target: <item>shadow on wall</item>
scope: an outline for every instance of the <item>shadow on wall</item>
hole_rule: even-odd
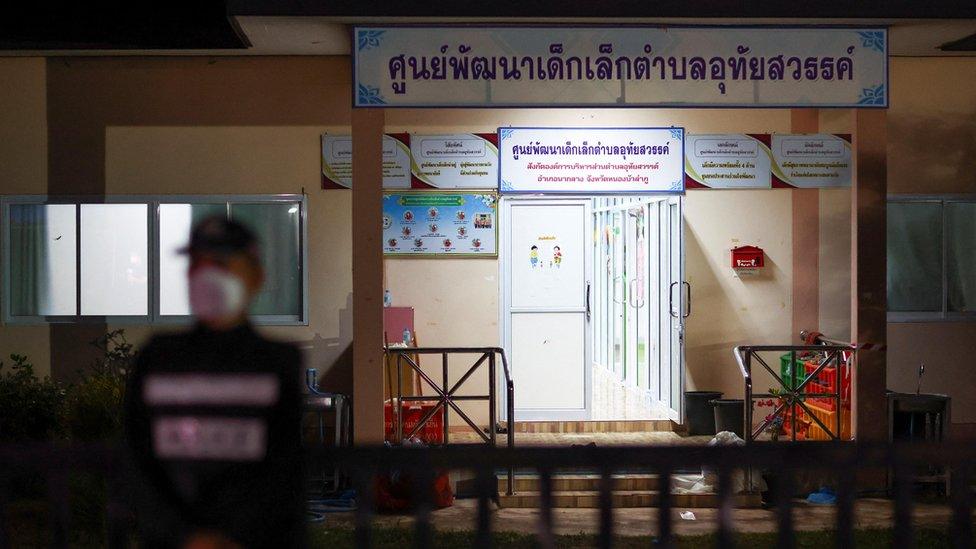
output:
[[[727,365],[732,373],[734,366],[732,360],[731,349],[734,345],[725,334],[723,318],[728,318],[734,314],[734,309],[730,299],[722,287],[715,270],[711,269],[706,255],[700,241],[686,219],[684,230],[684,238],[688,281],[692,286],[693,302],[707,303],[708,310],[694,309],[688,319],[686,330],[686,390],[725,390],[725,372],[720,371]],[[721,342],[702,345],[702,341],[713,342],[717,340]]]
[[[888,190],[893,193],[959,193],[976,191],[976,187],[971,176],[976,169],[976,127],[973,114],[953,113],[943,111],[941,116],[910,114],[898,114],[889,117],[888,174]]]
[[[727,398],[741,398],[744,390],[743,379],[731,351],[736,345],[778,344],[790,344],[792,341],[778,341],[771,338],[774,328],[766,325],[771,311],[759,310],[755,307],[776,307],[784,310],[788,304],[778,300],[774,303],[764,303],[749,299],[758,293],[770,291],[773,283],[786,277],[786,273],[768,254],[765,258],[765,265],[758,275],[739,278],[731,272],[729,251],[724,249],[724,255],[717,260],[708,256],[699,237],[685,221],[685,250],[689,281],[693,287],[695,308],[688,320],[686,331],[687,390],[714,390],[724,392]],[[753,370],[754,386],[765,388],[774,384],[773,378],[761,368]]]
[[[353,328],[352,313],[352,292],[347,294],[345,307],[338,310],[339,320],[339,333],[337,337],[324,338],[317,332],[310,340],[295,342],[303,352],[306,367],[318,369],[319,388],[324,391],[345,393],[351,395],[353,390],[352,332]]]

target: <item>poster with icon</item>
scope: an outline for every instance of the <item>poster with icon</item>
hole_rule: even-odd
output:
[[[384,192],[382,221],[383,225],[384,254],[388,256],[419,257],[497,257],[497,193],[489,191],[464,192],[424,191]]]

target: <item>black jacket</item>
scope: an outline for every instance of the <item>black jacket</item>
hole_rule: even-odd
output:
[[[189,333],[156,337],[142,350],[128,383],[125,401],[125,435],[137,473],[140,528],[145,546],[175,547],[188,535],[199,530],[218,531],[246,547],[299,547],[304,545],[304,478],[302,465],[300,423],[302,411],[301,358],[298,350],[290,345],[267,341],[246,325],[228,332],[215,332],[199,327]],[[194,437],[209,438],[206,444],[193,444]],[[243,446],[235,437],[244,437],[251,442]],[[207,435],[190,434],[187,440],[179,438],[188,431]],[[242,379],[255,386],[239,385]]]

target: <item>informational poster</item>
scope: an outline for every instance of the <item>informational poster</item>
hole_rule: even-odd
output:
[[[686,188],[742,189],[747,188],[771,188],[771,165],[769,145],[769,135],[721,134],[690,134],[686,136],[685,149]]]
[[[498,157],[497,134],[467,134],[433,135],[411,134],[410,147],[413,163],[413,180],[415,188],[458,188],[477,189],[494,188],[497,184]]]
[[[888,107],[888,30],[879,27],[663,26],[470,26],[403,26],[355,27],[353,89],[354,107],[404,107],[645,106],[685,108],[698,107],[817,107],[880,108]]]
[[[502,193],[570,193],[588,194],[611,193],[680,193],[684,191],[684,130],[679,128],[519,128],[499,128],[499,188]]]
[[[576,203],[569,204],[527,205],[513,206],[511,220],[512,306],[516,308],[584,307],[585,261],[587,234],[586,206]]]
[[[462,192],[429,191],[384,192],[383,207],[383,223],[384,253],[389,256],[438,257],[497,257],[497,242],[498,226],[497,211],[498,195],[493,191]]]
[[[352,137],[348,135],[323,134],[321,141],[322,149],[322,189],[352,189],[352,160],[353,156]],[[411,164],[408,134],[389,134],[383,136],[382,148],[383,162],[383,188],[411,188]]]
[[[800,188],[851,187],[852,178],[852,148],[849,135],[809,134],[773,134],[771,140],[774,177],[789,186]]]

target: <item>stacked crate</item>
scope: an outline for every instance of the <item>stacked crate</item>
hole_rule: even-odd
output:
[[[840,382],[841,401],[840,406],[841,422],[840,439],[847,440],[851,439],[851,372],[846,356],[841,358],[839,372],[837,365],[833,363],[823,368],[804,388],[802,392],[808,394],[823,394],[823,397],[808,397],[802,399],[812,414],[824,424],[831,432],[836,430],[837,401],[834,397]],[[792,413],[796,414],[797,440],[831,440],[830,433],[822,428],[798,405],[794,410],[786,409],[783,414],[784,419],[783,430],[787,437],[792,438]],[[790,353],[781,357],[781,377],[788,388],[794,389],[815,372],[824,358],[820,355],[796,356],[795,378],[790,371]]]

